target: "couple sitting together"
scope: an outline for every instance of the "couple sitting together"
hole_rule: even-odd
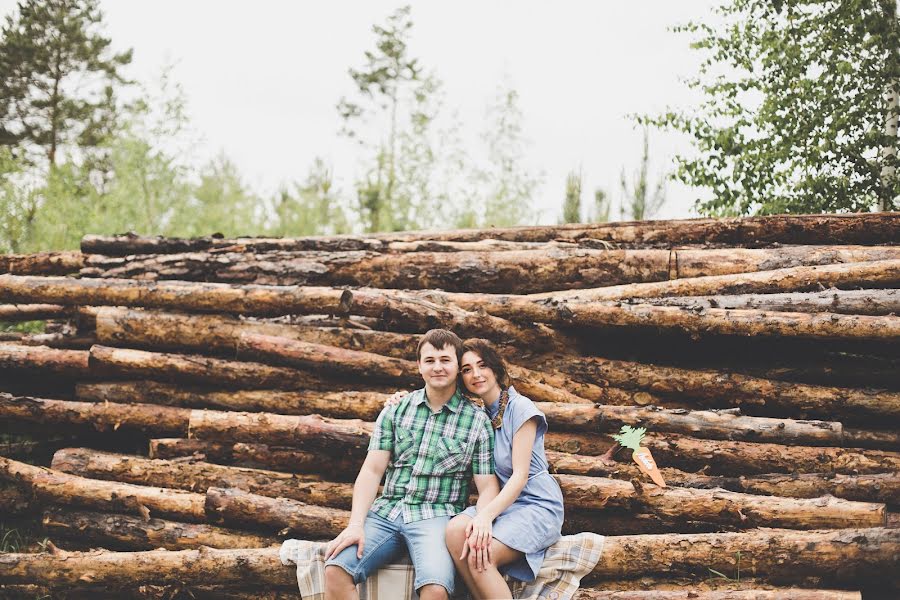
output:
[[[457,571],[475,599],[513,597],[501,572],[521,581],[535,580],[547,549],[559,539],[564,516],[562,492],[549,472],[543,442],[548,422],[532,401],[516,392],[509,384],[506,366],[497,351],[484,339],[463,340],[448,330],[435,329],[426,333],[417,347],[417,364],[426,386],[386,406],[378,416],[364,463],[354,485],[350,524],[326,547],[325,596],[330,600],[357,598],[356,586],[407,548],[415,571],[414,586],[422,600],[447,599],[453,592]],[[465,509],[471,475],[479,493],[476,505]],[[376,498],[382,477],[386,475],[382,494]]]

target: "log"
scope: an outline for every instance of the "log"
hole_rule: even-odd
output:
[[[872,528],[809,532],[766,530],[736,533],[672,534],[606,537],[602,556],[591,575],[600,579],[623,579],[664,572],[676,575],[707,572],[708,567],[723,572],[734,572],[737,552],[741,555],[742,572],[746,575],[774,580],[788,580],[810,576],[821,576],[825,581],[851,583],[863,579],[873,582],[888,580],[900,565],[900,530]],[[52,587],[74,587],[86,584],[119,588],[145,583],[186,585],[259,585],[291,586],[295,581],[295,569],[280,565],[277,548],[260,549],[211,549],[178,551],[118,552],[61,552],[54,554],[7,554],[0,558],[0,583],[44,585]]]
[[[316,506],[284,498],[269,498],[231,488],[210,488],[206,495],[206,511],[210,522],[234,524],[279,530],[279,536],[305,536],[311,539],[331,539],[341,532],[349,523],[350,511]]]
[[[296,586],[296,569],[283,566],[278,557],[278,548],[250,549],[220,549],[202,548],[197,550],[170,551],[160,550],[141,552],[109,552],[105,551],[44,553],[40,554],[7,554],[0,557],[0,583],[9,584],[22,583],[67,588],[89,585],[110,588],[132,588],[142,584],[185,585],[259,585]]]
[[[83,253],[122,256],[130,254],[155,254],[225,248],[238,245],[247,250],[344,250],[377,249],[382,245],[394,242],[478,242],[486,239],[519,242],[536,242],[597,240],[623,245],[670,247],[675,245],[698,244],[754,245],[767,244],[895,244],[898,220],[894,212],[871,213],[815,215],[780,215],[770,216],[621,222],[594,224],[571,224],[555,226],[525,226],[501,228],[400,232],[370,234],[364,237],[348,235],[293,238],[249,238],[225,239],[220,237],[184,238],[146,237],[131,233],[112,236],[85,235],[82,239],[81,248]]]
[[[34,511],[32,497],[19,487],[11,484],[0,484],[0,514],[7,516],[25,515]]]
[[[44,252],[32,254],[0,254],[0,273],[8,273],[18,275],[65,275],[78,272],[84,265],[84,255],[79,252],[64,251],[60,252]]]
[[[732,309],[751,309],[772,311],[851,314],[879,316],[900,314],[900,290],[894,289],[841,290],[833,289],[819,292],[800,292],[773,294],[750,294],[657,298],[629,300],[628,303],[642,303],[660,306],[677,306],[699,311],[713,308]]]
[[[26,396],[16,396],[0,391],[0,414],[5,419],[48,425],[74,426],[88,428],[103,432],[114,431],[122,428],[160,435],[186,436],[189,430],[191,410],[187,409],[146,404],[121,404],[81,402],[45,399]]]
[[[8,304],[4,305],[0,305],[0,322],[18,322],[35,321],[53,319],[64,319],[72,316],[75,312],[73,308],[60,305],[48,304]]]
[[[83,378],[88,375],[88,355],[86,351],[57,349],[44,346],[29,346],[7,343],[0,343],[0,371],[19,372]]]
[[[900,393],[880,390],[839,388],[764,379],[735,373],[702,369],[687,369],[592,357],[584,357],[576,361],[548,358],[545,364],[546,368],[561,371],[583,381],[608,381],[611,385],[631,389],[640,389],[665,397],[689,399],[702,406],[738,407],[749,412],[777,413],[801,417],[840,418],[848,422],[873,417],[894,417],[900,413]]]
[[[811,518],[822,527],[855,519],[880,526],[884,521],[884,506],[864,503],[844,503],[834,500],[792,501],[703,489],[690,492],[681,490],[669,497],[665,495],[649,500],[639,491],[635,494],[631,484],[602,478],[558,474],[557,479],[562,489],[567,507],[583,509],[598,509],[617,507],[652,513],[670,520],[691,520],[729,524],[723,504],[730,503],[748,517],[748,522],[742,519],[737,525],[743,527],[762,519],[771,526],[801,523],[808,527]],[[210,487],[232,487],[263,496],[291,498],[305,503],[349,510],[352,499],[352,485],[270,471],[223,466],[199,462],[178,462],[107,453],[83,449],[64,449],[55,454],[52,465],[54,469],[86,477],[193,491],[203,491]],[[666,506],[667,513],[657,509],[657,503]],[[705,477],[707,483],[715,478]]]
[[[697,471],[703,469],[705,473],[731,475],[737,473],[744,475],[772,473],[821,473],[862,474],[891,473],[900,471],[900,453],[883,451],[827,447],[786,446],[774,444],[708,440],[665,434],[654,434],[645,439],[644,445],[650,449],[659,465],[676,467],[684,470]],[[576,438],[577,434],[568,434],[568,440],[546,437],[547,448],[557,450],[563,449],[572,452],[592,453],[597,442]],[[631,461],[630,456],[621,456],[622,462]]]
[[[145,381],[78,383],[75,387],[75,396],[79,401],[122,403],[136,402],[188,408],[208,408],[229,411],[266,412],[290,415],[319,414],[325,416],[341,418],[359,418],[373,422],[383,408],[388,394],[371,391],[344,391],[338,392],[263,390],[210,390],[202,388]]]
[[[85,351],[98,342],[92,334],[79,334],[66,331],[62,332],[35,334],[28,334],[15,332],[11,332],[0,334],[0,341],[7,341],[12,342],[18,345],[29,346],[45,346],[50,348]]]
[[[183,523],[154,518],[146,519],[126,515],[79,511],[57,508],[51,508],[44,513],[42,523],[45,531],[52,538],[69,538],[101,545],[102,548],[136,551],[163,548],[170,550],[185,550],[205,546],[213,548],[261,548],[281,543],[277,538],[265,536],[203,524]]]
[[[181,521],[194,522],[205,522],[204,495],[180,490],[161,489],[122,483],[95,480],[23,463],[0,457],[0,479],[12,481],[43,502],[54,504],[70,505],[103,511],[120,512],[145,516],[167,516]]]

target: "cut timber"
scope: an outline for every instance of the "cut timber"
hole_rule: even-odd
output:
[[[536,242],[596,240],[625,245],[670,247],[675,245],[696,244],[758,245],[763,244],[896,244],[900,219],[895,212],[818,215],[787,215],[728,218],[702,218],[678,220],[638,221],[595,224],[572,224],[553,227],[541,226],[408,232],[372,234],[364,237],[346,235],[293,238],[247,238],[225,239],[216,237],[186,238],[147,237],[134,234],[110,236],[87,235],[82,238],[81,249],[86,254],[103,254],[114,256],[133,254],[158,254],[240,246],[248,250],[345,250],[378,249],[380,245],[396,242],[479,242],[487,239],[520,242]]]
[[[81,401],[123,403],[134,402],[191,408],[208,408],[231,411],[266,412],[290,415],[320,414],[326,416],[341,418],[358,418],[374,421],[383,408],[389,395],[385,393],[364,391],[328,392],[308,391],[254,390],[224,390],[210,391],[206,389],[148,381],[127,381],[119,382],[77,383],[75,387],[76,398]]]
[[[685,307],[697,311],[713,308],[734,309],[751,309],[771,311],[800,312],[812,313],[821,312],[878,316],[900,314],[900,289],[839,290],[834,289],[818,292],[803,292],[772,294],[749,294],[638,299],[629,302],[666,306],[676,306]]]
[[[293,473],[316,474],[326,470],[329,478],[344,481],[353,481],[358,474],[364,458],[364,454],[337,448],[329,448],[329,461],[322,461],[321,452],[302,449],[271,446],[255,443],[228,443],[203,440],[178,438],[162,438],[149,440],[149,457],[154,458],[173,459],[187,457],[192,459],[251,468],[269,469]]]
[[[282,565],[278,556],[279,548],[249,549],[219,549],[203,548],[198,550],[173,551],[157,550],[142,552],[109,552],[105,551],[44,553],[40,554],[6,554],[0,557],[0,583],[24,583],[57,587],[100,586],[110,588],[132,588],[142,584],[157,584],[187,586],[212,584],[296,586],[296,569]]]
[[[88,356],[87,351],[58,349],[44,346],[29,346],[7,343],[0,343],[0,371],[14,371],[83,378],[89,375],[88,366]]]
[[[0,254],[0,273],[8,273],[18,275],[64,275],[77,272],[84,266],[84,255],[79,252],[67,252],[45,252],[33,254],[18,255],[14,254]]]
[[[0,457],[0,478],[13,482],[27,490],[43,502],[56,504],[77,506],[103,511],[121,512],[146,516],[166,516],[182,521],[201,522],[205,520],[204,495],[178,490],[154,488],[129,484],[95,480],[34,466]]]
[[[147,519],[127,515],[78,511],[53,507],[45,512],[42,521],[44,529],[50,538],[63,537],[98,544],[105,548],[135,551],[162,548],[169,550],[184,550],[205,546],[213,548],[261,548],[280,543],[278,539],[204,524],[183,523],[153,518]]]
[[[48,425],[55,425],[89,427],[99,431],[113,431],[122,428],[160,435],[188,435],[191,409],[164,407],[148,404],[118,404],[68,401],[16,396],[0,391],[0,414],[4,419]]]
[[[900,393],[880,390],[830,387],[766,379],[715,370],[685,369],[627,361],[611,360],[595,357],[583,357],[576,361],[564,359],[548,359],[545,366],[571,375],[577,379],[585,381],[608,381],[610,385],[643,390],[664,396],[693,400],[704,406],[737,406],[749,412],[761,411],[799,416],[851,419],[869,416],[878,417],[893,417],[900,414]]]
[[[728,573],[734,571],[736,553],[740,553],[742,574],[776,581],[816,576],[835,582],[884,581],[900,569],[900,530],[873,528],[826,531],[797,531],[763,530],[737,533],[671,534],[607,537],[601,557],[591,576],[602,579],[623,579],[664,572],[673,574],[708,573],[708,568]],[[278,548],[260,549],[211,549],[179,551],[58,553],[54,554],[5,554],[0,561],[0,584],[24,583],[67,588],[88,585],[122,588],[144,583],[194,585],[296,585],[295,568],[281,565]]]
[[[729,574],[736,569],[736,554],[740,553],[742,575],[753,577],[763,577],[773,580],[789,580],[804,576],[819,575],[832,582],[862,580],[883,581],[892,577],[900,566],[900,529],[873,528],[819,531],[762,530],[744,533],[666,534],[646,536],[612,536],[606,538],[602,555],[592,574],[600,578],[631,578],[665,572],[672,576],[694,573],[708,575],[708,568]]]
[[[0,322],[19,322],[36,320],[59,319],[67,318],[74,314],[74,308],[60,305],[46,304],[8,304],[6,305],[0,305]]]
[[[284,498],[269,498],[231,488],[210,488],[206,495],[206,511],[210,522],[266,527],[270,529],[279,530],[280,535],[298,535],[313,538],[331,539],[341,532],[349,523],[350,511],[311,505]]]

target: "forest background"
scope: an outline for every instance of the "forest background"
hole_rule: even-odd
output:
[[[274,190],[249,184],[237,164],[225,151],[206,161],[196,160],[203,133],[195,129],[188,100],[191,81],[179,81],[172,66],[163,66],[154,80],[135,80],[131,68],[138,49],[111,37],[98,0],[26,0],[6,4],[0,49],[0,253],[77,248],[82,234],[134,231],[149,235],[300,235],[650,218],[660,215],[670,188],[693,200],[693,214],[716,215],[897,210],[896,155],[900,40],[895,0],[827,2],[730,0],[714,3],[715,10],[692,20],[672,20],[670,35],[679,37],[697,59],[682,73],[690,102],[672,107],[661,97],[657,113],[621,115],[642,142],[628,168],[615,164],[618,181],[587,187],[584,163],[575,159],[563,181],[547,181],[547,173],[531,160],[530,128],[516,84],[499,73],[493,90],[485,90],[483,120],[465,123],[449,98],[439,65],[426,64],[415,52],[416,9],[397,5],[370,26],[365,52],[344,67],[347,94],[331,99],[339,125],[332,135],[360,158],[346,172],[336,173],[333,158],[317,157]],[[683,138],[669,161],[651,160],[651,140],[662,133]],[[287,74],[318,58],[255,56]],[[650,74],[637,72],[609,84],[610,96]],[[626,56],[573,57],[595,66],[611,61],[629,64]]]

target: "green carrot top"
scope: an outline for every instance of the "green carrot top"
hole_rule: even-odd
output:
[[[613,435],[613,438],[622,446],[636,450],[640,447],[646,432],[646,428],[643,427],[633,428],[627,425],[623,425],[619,434]]]

